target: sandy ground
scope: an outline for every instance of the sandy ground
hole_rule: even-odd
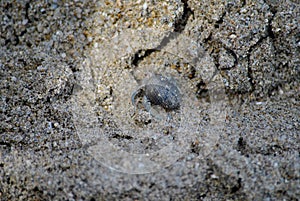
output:
[[[299,22],[300,6],[297,0],[277,1],[195,1],[62,1],[23,1],[22,2],[0,1],[0,96],[0,200],[297,200],[300,196],[300,186],[299,77]],[[180,110],[166,112],[161,106],[152,106],[154,112],[162,116],[161,121],[149,114],[142,105],[143,94],[138,95],[136,111],[131,102],[131,95],[144,81],[155,73],[174,78],[182,96]]]

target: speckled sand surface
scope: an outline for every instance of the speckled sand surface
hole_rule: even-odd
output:
[[[267,200],[297,200],[300,196],[300,58],[300,6],[298,0],[200,1],[196,0],[168,1],[57,1],[2,1],[0,6],[0,200]],[[174,77],[183,95],[181,110],[172,112],[171,121],[158,121],[149,116],[140,103],[135,113],[130,101],[131,95],[144,79],[156,73]],[[154,106],[157,112],[167,115],[160,107]]]

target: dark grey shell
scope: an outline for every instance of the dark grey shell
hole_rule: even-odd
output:
[[[144,87],[145,94],[144,94],[151,103],[152,104],[161,106],[167,110],[172,110],[177,109],[180,107],[181,97],[178,87],[177,87],[174,79],[172,78],[168,78],[161,75],[155,75],[148,80]]]

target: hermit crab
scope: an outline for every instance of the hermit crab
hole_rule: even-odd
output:
[[[145,108],[150,114],[158,119],[162,117],[154,113],[152,109],[152,105],[158,105],[165,109],[167,113],[168,112],[179,109],[181,102],[181,95],[179,90],[173,77],[169,77],[163,76],[159,74],[156,74],[143,81],[143,83],[132,95],[131,99],[136,111],[136,100],[137,96],[143,97],[143,104]]]

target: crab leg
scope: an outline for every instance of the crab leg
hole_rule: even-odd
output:
[[[156,111],[153,109],[152,109],[150,100],[145,96],[144,96],[143,100],[143,104],[145,108],[149,113],[152,117],[153,116],[159,120],[162,120],[163,119],[162,116],[157,113],[157,111]]]
[[[135,100],[137,95],[141,93],[142,89],[141,91],[141,87],[139,88],[133,93],[131,97],[131,101],[134,107],[134,110],[136,110],[136,105]]]

